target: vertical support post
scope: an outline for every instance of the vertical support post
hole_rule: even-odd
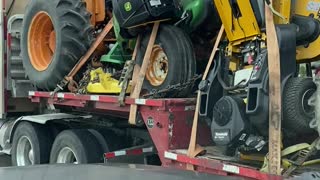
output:
[[[281,121],[282,117],[281,110],[281,86],[280,55],[279,46],[275,27],[273,14],[270,8],[271,7],[265,6],[266,12],[266,21],[267,43],[268,53],[269,87],[269,173],[275,174],[277,175],[281,175]],[[272,6],[272,0],[269,1],[271,2],[270,6]]]
[[[190,157],[194,157],[196,156],[203,151],[203,150],[204,149],[197,145],[197,132],[199,116],[201,94],[200,89],[197,94],[197,101],[193,122],[192,129],[191,133],[189,146],[187,155]],[[223,25],[222,25],[220,29],[219,33],[213,48],[210,58],[206,67],[206,69],[202,78],[202,81],[206,80],[213,62],[221,40],[223,36],[225,29]],[[187,168],[188,170],[192,170],[194,169],[192,165],[190,164],[188,164]]]
[[[143,83],[145,78],[145,76],[149,63],[153,48],[157,35],[160,23],[158,20],[156,23],[155,21],[153,28],[148,45],[146,51],[140,71],[137,77],[133,77],[138,79],[133,79],[134,83],[134,90],[130,97],[135,99],[138,98],[139,98],[142,88]],[[129,124],[136,124],[136,119],[138,107],[136,104],[134,104],[130,106]]]
[[[1,45],[0,46],[0,79],[0,119],[6,118],[5,117],[5,77],[5,66],[4,68],[5,62],[4,58],[5,48],[5,41],[4,36],[5,36],[4,32],[5,24],[4,20],[4,16],[5,0],[3,0],[0,4],[0,41]]]

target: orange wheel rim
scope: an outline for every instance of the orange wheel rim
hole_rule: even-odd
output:
[[[169,66],[168,58],[164,51],[159,45],[155,45],[153,48],[151,56],[149,65],[146,73],[146,77],[150,84],[154,86],[158,86],[162,85],[166,78],[168,74],[169,68],[168,64]]]
[[[52,21],[50,17],[46,12],[42,11],[38,13],[37,13],[32,20],[29,30],[28,37],[28,51],[31,63],[34,68],[39,71],[43,71],[47,69],[51,62],[56,48],[56,35]]]

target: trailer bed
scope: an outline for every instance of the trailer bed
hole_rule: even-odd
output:
[[[148,129],[150,135],[160,158],[163,167],[168,167],[180,169],[187,169],[187,164],[193,164],[195,171],[227,176],[229,175],[254,179],[281,179],[282,177],[268,174],[260,172],[258,168],[253,166],[249,166],[237,163],[234,158],[223,156],[217,149],[210,147],[212,143],[210,130],[208,126],[205,122],[200,122],[198,129],[198,144],[210,150],[204,155],[193,158],[187,156],[186,154],[189,143],[196,100],[192,98],[188,99],[137,99],[127,98],[124,107],[120,107],[118,103],[118,97],[110,95],[84,95],[69,93],[58,93],[53,96],[50,92],[43,92],[35,91],[29,92],[29,96],[33,103],[47,103],[51,105],[55,105],[79,108],[95,110],[101,110],[114,116],[129,118],[130,105],[135,104],[139,105],[139,113]]]

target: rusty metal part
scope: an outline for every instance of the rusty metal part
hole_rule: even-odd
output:
[[[50,94],[53,95],[57,92],[63,89],[73,78],[83,66],[84,65],[85,65],[95,51],[97,47],[101,44],[106,36],[111,30],[113,26],[112,19],[111,19],[107,25],[104,28],[95,41],[91,46],[84,56],[82,57],[69,73],[57,86],[55,90]]]
[[[132,60],[131,61],[127,61],[123,70],[121,74],[121,76],[119,82],[121,87],[121,91],[119,96],[118,101],[121,107],[125,105],[124,100],[125,102],[125,97],[129,83],[130,79],[132,79],[133,75],[136,58],[141,42],[141,36],[139,35],[137,39],[134,51],[132,56]]]
[[[149,66],[146,73],[146,79],[154,86],[158,86],[162,85],[166,78],[168,74],[169,68],[169,63],[168,58],[164,51],[160,45],[154,45],[153,49],[152,50]]]
[[[121,106],[125,106],[125,101],[124,103],[125,97],[129,83],[129,82],[132,77],[134,67],[135,63],[135,61],[134,60],[130,60],[125,63],[125,66],[122,72],[119,82],[120,88],[121,86],[121,91],[119,96],[118,101],[120,105]]]
[[[93,54],[96,49],[104,39],[106,35],[110,32],[113,26],[112,19],[111,19],[108,24],[104,27],[103,31],[101,32],[95,41],[87,52],[74,67],[70,72],[66,78],[67,80],[73,77],[88,60],[92,54]]]
[[[68,86],[68,90],[73,93],[76,93],[78,89],[79,86],[76,81],[73,80],[69,82]]]
[[[93,58],[91,61],[91,65],[94,69],[95,68],[103,67],[103,65],[97,58]]]
[[[51,62],[55,51],[56,45],[55,31],[54,30],[53,23],[50,17],[50,15],[43,11],[39,11],[34,17],[31,23],[30,30],[28,37],[29,41],[28,42],[28,49],[30,57],[30,61],[32,65],[35,69],[39,71],[43,71],[47,69]]]
[[[77,91],[78,94],[87,94],[87,87],[90,82],[90,72],[95,69],[91,67],[93,66],[88,65],[87,69],[83,74],[82,78],[79,82],[79,85]]]

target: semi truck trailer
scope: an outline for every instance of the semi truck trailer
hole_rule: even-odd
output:
[[[140,163],[226,176],[234,176],[252,179],[281,179],[294,176],[293,172],[316,177],[317,167],[307,165],[317,164],[319,144],[318,114],[319,94],[317,87],[318,69],[316,64],[319,54],[311,49],[318,47],[320,30],[319,13],[320,1],[283,2],[272,5],[269,1],[214,1],[210,0],[178,1],[152,0],[144,2],[115,0],[32,0],[28,1],[2,0],[1,14],[0,115],[0,152],[11,156],[13,166],[22,166],[63,163],[68,164],[108,163],[116,160],[129,163]],[[284,108],[282,121],[282,137],[280,162],[283,173],[270,172],[268,148],[269,138],[269,91],[268,49],[267,16],[266,11],[271,11],[276,23],[275,29],[280,51],[281,81]],[[303,64],[307,72],[304,76],[299,69]],[[293,8],[292,13],[285,10],[289,7]]]

